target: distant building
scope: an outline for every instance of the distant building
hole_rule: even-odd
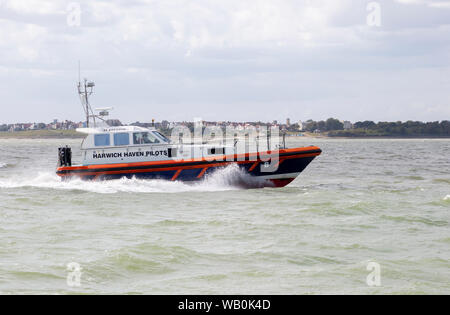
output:
[[[194,117],[194,128],[199,128],[203,127],[203,122],[202,118],[200,118],[196,117],[195,119]]]
[[[353,124],[349,121],[345,121],[344,120],[343,125],[344,130],[348,130],[353,128]]]
[[[298,129],[300,130],[304,130],[304,125],[305,125],[302,121],[298,121]]]
[[[122,126],[122,124],[120,120],[116,119],[110,119],[105,122],[110,126]]]
[[[290,118],[287,118],[286,121],[286,126],[289,127],[290,125]]]

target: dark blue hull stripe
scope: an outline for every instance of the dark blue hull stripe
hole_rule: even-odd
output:
[[[261,176],[269,176],[298,173],[301,173],[315,157],[303,157],[301,158],[297,158],[287,159],[283,161],[275,172],[261,172],[260,164],[252,170],[250,171],[253,163],[240,164],[239,167],[250,175],[258,177]],[[125,178],[152,179],[157,179],[172,180],[178,170],[170,170],[168,171],[155,171],[134,173],[132,172],[128,173],[114,174],[87,175],[81,177],[88,180],[97,179],[105,180]],[[182,169],[176,179],[182,181],[190,181],[201,180],[205,175],[210,174],[226,166],[217,166],[215,167],[209,167],[204,174],[201,174],[203,168],[191,169]],[[72,174],[75,176],[79,176],[83,174]],[[200,178],[199,175],[203,175]]]

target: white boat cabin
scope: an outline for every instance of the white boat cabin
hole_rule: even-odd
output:
[[[200,145],[184,144],[186,145],[171,144],[169,139],[153,128],[145,128],[134,126],[122,126],[118,127],[82,128],[76,129],[79,132],[88,134],[81,144],[82,158],[82,165],[103,164],[126,163],[169,160],[178,159],[185,159],[206,157],[210,158],[219,155],[234,153],[233,147],[227,148],[223,146]]]
[[[216,145],[171,144],[169,139],[153,128],[144,128],[136,126],[120,126],[116,127],[108,126],[97,127],[96,122],[100,121],[105,122],[104,117],[109,115],[110,107],[95,109],[99,112],[98,116],[94,114],[89,102],[89,97],[93,94],[94,83],[84,79],[84,82],[78,81],[78,91],[86,116],[86,124],[88,128],[81,128],[77,129],[78,132],[87,134],[81,145],[82,160],[81,165],[85,166],[90,165],[95,165],[172,160],[183,160],[195,158],[208,158],[221,155],[234,153],[234,148]],[[60,165],[71,165],[71,152],[69,147],[59,149],[59,161]],[[95,128],[89,128],[92,124]]]

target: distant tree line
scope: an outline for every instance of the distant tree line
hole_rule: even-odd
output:
[[[344,124],[340,121],[334,118],[330,118],[325,121],[316,121],[310,120],[306,121],[304,127],[303,125],[303,129],[310,132],[319,131],[321,132],[326,131],[343,130],[344,128]]]
[[[450,121],[445,120],[440,122],[439,121],[431,122],[410,121],[404,122],[399,121],[395,122],[380,122],[376,123],[372,121],[363,121],[357,122],[353,125],[353,129],[345,130],[339,129],[333,130],[328,133],[329,136],[356,137],[422,137],[426,136],[437,137],[450,137]]]
[[[353,124],[346,121],[345,124],[340,120],[333,118],[329,118],[326,120],[317,121],[309,120],[305,122],[300,126],[296,123],[288,125],[280,125],[282,128],[292,132],[297,132],[301,130],[311,132],[324,132],[331,137],[450,137],[450,120],[427,122],[414,121],[380,122],[376,123],[373,121],[359,121]],[[172,130],[168,121],[164,120],[162,122],[148,123],[144,123],[136,122],[132,124],[137,126],[148,127],[154,126],[168,136]],[[0,124],[0,132],[9,131],[19,131],[24,129],[23,124]],[[39,123],[33,123],[33,130],[52,129],[51,124]],[[270,125],[270,123],[258,122],[247,122],[246,125],[259,126],[263,126]],[[194,130],[194,122],[183,122],[182,124],[192,131]],[[222,122],[217,125],[222,127],[224,132],[227,125],[236,124],[232,122]],[[111,125],[118,126],[123,125],[118,121],[110,121]],[[59,128],[66,123],[57,123],[60,125]]]

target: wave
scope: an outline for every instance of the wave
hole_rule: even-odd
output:
[[[439,183],[443,183],[450,184],[450,179],[448,178],[436,178],[438,179],[434,179],[433,182]]]
[[[443,200],[446,201],[450,201],[450,195],[446,195]]]
[[[266,180],[256,177],[250,175],[241,169],[237,164],[231,164],[226,167],[219,169],[213,173],[206,175],[204,180],[197,184],[197,185],[201,186],[205,185],[207,186],[226,187],[232,187],[245,189],[254,188],[273,187],[272,183]]]
[[[74,190],[105,194],[110,194],[122,192],[133,193],[162,193],[201,192],[234,190],[252,188],[260,188],[270,186],[269,182],[249,175],[242,170],[236,165],[231,165],[207,175],[202,181],[196,182],[191,182],[171,181],[158,179],[148,180],[132,178],[131,179],[125,178],[115,180],[93,181],[87,181],[76,178],[66,181],[62,181],[56,174],[48,172],[43,172],[31,177],[23,178],[23,175],[15,179],[0,179],[0,188],[24,188],[28,187],[49,189],[66,190]]]
[[[4,168],[8,167],[8,164],[6,163],[0,162],[0,168]]]

